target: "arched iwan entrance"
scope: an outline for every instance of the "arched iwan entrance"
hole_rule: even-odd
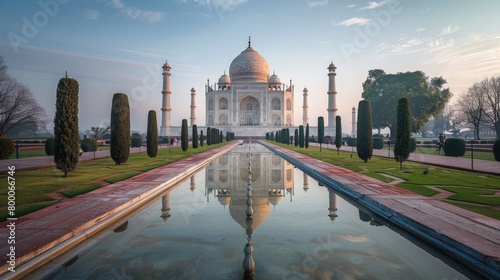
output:
[[[253,97],[249,96],[241,100],[239,108],[239,111],[240,125],[260,125],[260,108],[258,100]]]

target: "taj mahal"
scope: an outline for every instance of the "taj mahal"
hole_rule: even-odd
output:
[[[200,130],[206,127],[215,127],[224,133],[228,131],[234,133],[238,137],[263,137],[268,132],[272,132],[284,128],[296,129],[300,125],[306,126],[309,122],[311,135],[317,135],[317,120],[308,120],[308,91],[305,87],[302,92],[302,123],[298,124],[294,123],[294,103],[295,87],[290,79],[289,84],[285,84],[274,71],[271,76],[269,65],[265,58],[253,48],[249,37],[247,48],[234,58],[229,67],[229,75],[224,71],[217,83],[211,84],[208,78],[205,87],[205,118],[206,122],[204,126],[196,123],[196,90],[191,88],[190,126],[197,125]],[[170,102],[171,89],[170,88],[171,67],[166,61],[162,68],[163,81],[160,136],[173,136],[180,135],[180,127],[171,125],[170,115],[172,110]],[[337,114],[336,92],[336,68],[332,61],[328,67],[328,89],[325,103],[328,103],[325,131],[325,135],[335,135],[335,118]],[[353,135],[355,132],[355,108],[353,108]]]

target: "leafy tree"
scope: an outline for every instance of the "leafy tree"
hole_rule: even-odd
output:
[[[126,94],[122,93],[115,93],[113,96],[111,112],[111,122],[110,126],[111,128],[110,151],[111,157],[115,162],[116,165],[121,165],[127,162],[129,156],[131,140],[130,135],[130,111],[128,98]]]
[[[500,140],[496,140],[493,147],[493,151],[494,157],[496,161],[500,162]]]
[[[142,137],[138,137],[134,136],[136,137],[131,137],[131,146],[136,148],[138,147],[142,147],[142,139],[143,141]]]
[[[307,122],[306,126],[305,139],[305,148],[307,149],[309,146],[309,125]]]
[[[437,77],[430,79],[421,71],[392,74],[386,74],[381,69],[369,70],[367,79],[363,84],[363,89],[362,98],[369,101],[374,109],[372,112],[372,119],[373,127],[379,129],[379,134],[381,128],[388,127],[391,133],[391,138],[394,136],[396,128],[396,109],[398,101],[401,97],[408,97],[409,101],[412,105],[410,114],[411,118],[411,132],[418,132],[432,116],[436,116],[442,111],[452,95],[448,88],[442,88],[447,81],[441,77]]]
[[[341,117],[337,115],[336,118],[336,130],[335,141],[335,145],[337,149],[337,153],[339,156],[339,152],[341,145],[342,147],[342,130],[341,121]]]
[[[198,134],[197,125],[193,125],[192,128],[192,144],[193,148],[198,148]]]
[[[299,146],[300,148],[304,148],[304,129],[303,125],[300,125],[299,128]]]
[[[188,143],[189,139],[188,132],[188,126],[187,119],[183,119],[182,121],[181,132],[181,147],[183,151],[187,151],[188,149]]]
[[[41,107],[31,91],[27,86],[21,84],[15,79],[11,77],[7,74],[7,67],[4,63],[4,59],[0,55],[0,136],[4,136],[15,130],[21,126],[25,128],[29,125],[37,127],[45,127],[45,119],[47,116],[43,107]]]
[[[54,121],[54,130],[55,140],[54,161],[57,168],[64,172],[64,177],[68,176],[70,171],[74,171],[78,163],[80,151],[80,140],[78,126],[78,103],[79,85],[76,79],[71,78],[65,77],[60,79],[57,87],[56,106],[56,111]]]
[[[156,157],[158,150],[158,131],[157,122],[156,111],[151,109],[148,113],[147,134],[147,153],[149,157]]]
[[[411,124],[409,100],[405,97],[399,99],[397,110],[397,119],[396,142],[394,148],[394,153],[396,161],[400,163],[400,170],[402,170],[402,165],[403,161],[407,160],[410,154],[411,146],[411,137],[410,126]]]
[[[481,83],[484,89],[485,99],[485,109],[484,109],[488,127],[492,129],[496,132],[496,140],[500,140],[500,76],[497,76],[486,79],[484,79]]]
[[[320,151],[321,153],[322,143],[324,143],[324,119],[321,115],[319,118],[318,116],[318,142],[320,145]]]
[[[141,137],[142,139],[142,137],[139,133],[135,132],[133,133],[132,133],[131,137]]]
[[[4,137],[0,137],[0,160],[7,159],[15,152],[15,145],[14,141],[10,138]]]
[[[372,127],[372,114],[369,100],[361,100],[358,105],[357,128],[357,137],[356,144],[358,157],[366,162],[372,157],[373,150]]]

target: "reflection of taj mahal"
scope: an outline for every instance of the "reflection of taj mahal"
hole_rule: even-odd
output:
[[[211,193],[216,197],[223,206],[228,205],[231,217],[246,229],[245,221],[247,217],[245,213],[247,196],[248,170],[248,161],[251,160],[252,172],[252,184],[253,202],[252,206],[254,211],[253,220],[253,229],[257,228],[267,217],[271,208],[271,204],[276,206],[284,196],[289,195],[290,197],[294,183],[294,169],[293,165],[285,161],[280,157],[274,154],[261,145],[252,145],[251,157],[249,154],[248,145],[241,145],[234,149],[229,153],[222,156],[210,164],[206,169],[206,187],[208,192],[207,199],[209,199]]]
[[[283,84],[278,76],[274,74],[270,76],[269,66],[266,60],[256,51],[252,47],[249,39],[248,47],[235,58],[230,65],[229,72],[229,76],[224,73],[219,79],[217,84],[212,87],[208,83],[206,86],[206,118],[207,126],[267,126],[271,125],[282,126],[293,126],[293,87],[291,84],[287,87]]]

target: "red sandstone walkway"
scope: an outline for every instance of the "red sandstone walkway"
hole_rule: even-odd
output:
[[[19,218],[15,221],[15,244],[11,245],[6,241],[10,231],[7,227],[10,221],[0,223],[0,236],[4,237],[0,245],[0,275],[5,274],[9,265],[7,255],[10,251],[10,246],[15,246],[16,272],[3,275],[7,279],[21,279],[23,274],[49,261],[48,257],[39,255],[57,246],[61,249],[67,250],[69,245],[84,241],[92,235],[126,215],[147,201],[164,192],[169,188],[186,179],[202,167],[240,143],[234,142],[169,164],[120,182],[106,186],[96,190],[42,209]],[[26,263],[32,260],[25,268],[19,266]]]
[[[472,212],[451,205],[433,198],[422,196],[407,190],[390,185],[364,175],[320,161],[278,146],[261,141],[269,146],[295,165],[311,171],[313,178],[315,174],[342,184],[338,189],[343,193],[353,198],[366,207],[416,235],[429,241],[442,250],[455,257],[467,261],[471,261],[480,267],[487,267],[494,279],[500,279],[500,221]]]

